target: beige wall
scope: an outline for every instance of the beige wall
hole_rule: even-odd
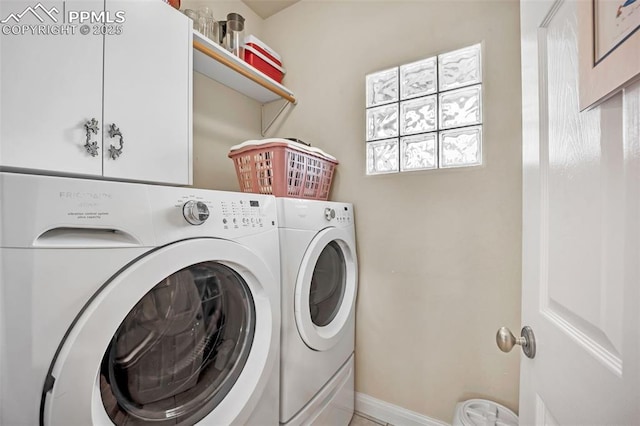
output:
[[[211,189],[239,191],[239,189],[232,161],[227,156],[230,147],[245,140],[260,138],[260,103],[198,73],[194,73],[193,128],[194,187]],[[233,12],[240,13],[245,19],[247,33],[261,34],[264,20],[253,13],[244,3],[238,1],[182,1],[182,9],[190,8],[197,9],[202,6],[210,7],[216,19],[225,21],[227,13]]]
[[[199,73],[194,73],[193,141],[194,181],[194,187],[201,188],[236,191],[240,189],[237,181],[233,163],[227,156],[230,147],[248,139],[260,139],[260,105],[255,101],[218,83]]]
[[[519,353],[503,354],[497,349],[494,336],[501,324],[519,330],[520,320],[521,229],[521,154],[519,8],[517,1],[303,1],[265,20],[262,39],[281,54],[288,72],[284,84],[295,92],[299,103],[271,134],[298,137],[331,152],[341,161],[331,198],[355,203],[360,270],[360,285],[357,306],[356,391],[444,421],[451,421],[456,401],[473,397],[488,397],[517,410],[518,396]],[[369,177],[365,176],[364,122],[365,99],[364,84],[365,74],[483,41],[484,49],[484,167],[420,172]]]
[[[360,267],[360,286],[357,308],[356,391],[444,421],[451,421],[455,402],[472,397],[488,397],[517,410],[519,354],[501,354],[493,342],[496,329],[503,324],[517,330],[520,324],[521,188],[521,158],[519,30],[518,1],[336,1],[303,1],[262,22],[235,1],[217,16],[236,10],[248,17],[248,31],[255,34],[281,54],[288,72],[284,84],[295,92],[300,104],[288,110],[268,136],[296,136],[330,152],[341,160],[331,198],[355,203]],[[365,176],[364,145],[364,77],[368,73],[483,41],[484,45],[484,167],[420,172],[370,177]],[[260,104],[195,73],[194,80],[194,138],[195,182],[196,187],[238,190],[232,163],[226,156],[229,147],[242,140],[260,136]]]

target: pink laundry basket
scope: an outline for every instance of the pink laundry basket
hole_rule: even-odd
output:
[[[228,156],[233,160],[239,183],[242,192],[265,194],[270,194],[281,197],[323,200],[328,199],[334,171],[339,161],[325,157],[321,155],[296,148],[285,142],[271,142],[258,145],[250,145],[230,152]]]

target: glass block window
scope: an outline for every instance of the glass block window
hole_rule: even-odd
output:
[[[367,174],[371,175],[375,174],[392,173],[399,171],[398,138],[369,142],[367,145]]]
[[[370,74],[366,76],[366,173],[370,175],[442,168],[475,166],[482,164],[482,76],[481,43],[457,50]]]

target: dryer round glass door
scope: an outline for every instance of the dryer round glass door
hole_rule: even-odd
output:
[[[157,425],[206,423],[225,424],[245,424],[278,366],[279,303],[271,295],[278,284],[270,268],[251,250],[237,243],[210,238],[201,238],[178,242],[147,253],[109,279],[80,312],[70,327],[53,360],[43,392],[41,408],[41,424],[98,425]]]
[[[346,269],[344,256],[340,247],[336,241],[331,241],[322,251],[319,256],[313,271],[311,282],[309,297],[309,308],[312,322],[317,326],[322,327],[327,326],[335,317],[339,311],[344,296],[346,284]]]
[[[357,289],[357,266],[355,244],[352,234],[340,228],[327,228],[316,235],[309,245],[302,259],[296,283],[294,305],[296,322],[299,333],[304,342],[312,349],[320,351],[330,349],[341,339],[346,327],[352,319]]]
[[[216,262],[204,262],[183,269],[167,277],[150,290],[132,309],[119,327],[103,357],[100,378],[101,398],[107,413],[115,425],[145,422],[198,420],[196,413],[214,408],[229,393],[245,364],[253,341],[255,328],[255,308],[248,285],[232,268]]]

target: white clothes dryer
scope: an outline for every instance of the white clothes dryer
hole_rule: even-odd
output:
[[[348,425],[354,410],[354,387],[355,305],[357,290],[357,263],[353,205],[344,203],[277,198],[280,233],[282,288],[281,378],[280,423],[288,425]]]
[[[266,425],[278,423],[279,371],[280,286],[277,218],[274,197],[206,190],[7,173],[0,173],[1,205],[0,346],[0,425],[170,425],[183,424],[219,425],[242,424]]]

